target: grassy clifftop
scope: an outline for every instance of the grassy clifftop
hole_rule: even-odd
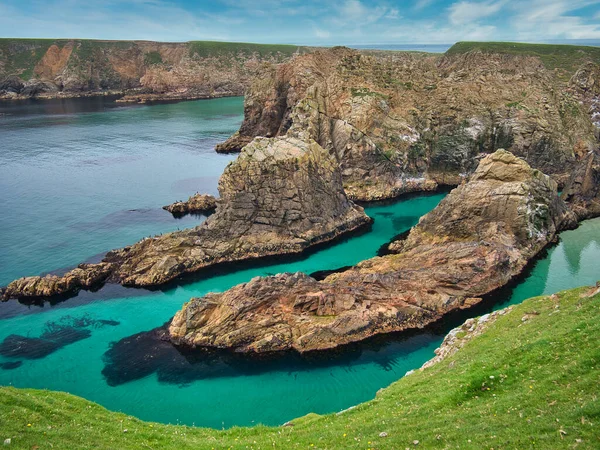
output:
[[[597,396],[600,376],[600,293],[590,296],[594,289],[580,288],[550,297],[540,297],[528,300],[493,322],[483,334],[468,341],[461,350],[432,367],[405,377],[383,391],[374,399],[342,414],[322,416],[310,415],[293,421],[294,426],[241,428],[220,431],[144,422],[123,414],[111,412],[93,403],[64,393],[0,388],[0,440],[11,439],[11,448],[73,448],[128,449],[295,448],[355,448],[359,449],[450,448],[472,449],[491,448],[589,449],[600,447],[600,401]]]
[[[565,45],[543,44],[514,43],[508,42],[458,42],[451,47],[446,53],[448,56],[466,53],[472,51],[518,55],[536,56],[540,58],[546,67],[551,70],[557,69],[562,70],[570,74],[574,73],[580,65],[588,61],[600,63],[600,47]]]

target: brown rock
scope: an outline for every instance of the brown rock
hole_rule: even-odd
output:
[[[571,82],[581,94],[574,95],[554,72],[546,69],[538,57],[474,52],[449,56],[395,52],[361,52],[340,47],[304,55],[266,70],[251,85],[246,95],[244,120],[238,132],[217,151],[233,151],[242,147],[254,136],[289,135],[317,141],[320,145],[336,154],[341,165],[345,189],[350,198],[360,200],[375,200],[394,197],[407,192],[433,190],[439,185],[457,185],[475,169],[480,158],[502,147],[526,158],[530,165],[550,175],[562,185],[567,179],[579,156],[595,146],[594,129],[591,118],[579,100],[591,99],[597,89],[595,65],[581,71]]]
[[[208,213],[214,211],[217,205],[217,201],[215,197],[211,195],[196,193],[186,201],[179,201],[163,207],[166,210],[177,216],[193,213]]]
[[[370,259],[349,270],[331,275],[321,282],[300,273],[258,278],[222,293],[191,300],[176,314],[169,328],[172,341],[178,345],[229,348],[242,352],[262,352],[292,349],[300,352],[327,349],[382,333],[422,327],[440,318],[450,311],[477,303],[482,296],[502,286],[521,272],[529,260],[554,239],[559,230],[575,225],[575,217],[558,197],[556,183],[509,152],[499,151],[483,160],[470,181],[454,190],[410,232],[400,253]]]
[[[74,293],[81,289],[90,289],[102,285],[110,275],[112,269],[112,265],[108,263],[100,263],[98,264],[83,264],[61,276],[52,275],[27,277],[21,278],[10,283],[3,292],[3,299],[7,300],[11,298],[26,298],[49,297]]]
[[[592,151],[581,162],[575,170],[561,195],[561,197],[577,215],[578,219],[582,220],[600,216],[600,156],[598,151]]]
[[[238,159],[228,165],[219,182],[220,200],[216,211],[205,223],[195,228],[146,239],[130,247],[109,253],[105,260],[117,264],[117,277],[123,284],[141,286],[162,284],[182,274],[192,272],[220,263],[253,259],[267,256],[299,253],[316,244],[332,240],[344,233],[354,230],[371,222],[362,209],[347,199],[342,187],[340,171],[336,160],[314,141],[306,142],[291,138],[258,138],[244,148]]]

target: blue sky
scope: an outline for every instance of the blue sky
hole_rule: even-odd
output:
[[[344,0],[332,2],[321,0],[224,0],[202,1],[180,0],[0,0],[0,37],[63,37],[109,39],[143,39],[164,41],[217,40],[318,45],[361,44],[452,43],[459,40],[511,40],[537,42],[558,39],[600,39],[600,0],[420,0],[402,1],[380,0]]]

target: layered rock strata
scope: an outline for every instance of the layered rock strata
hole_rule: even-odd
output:
[[[198,227],[145,239],[129,247],[109,252],[103,261],[102,267],[110,271],[111,279],[129,286],[154,286],[163,284],[184,274],[194,272],[217,264],[255,259],[268,256],[297,254],[315,245],[333,240],[343,234],[368,225],[371,221],[362,208],[349,201],[343,190],[340,169],[335,158],[314,141],[307,142],[285,137],[269,139],[258,138],[248,145],[236,160],[228,165],[219,181],[220,198],[216,212]],[[10,283],[4,297],[47,296],[88,287],[84,282],[72,284],[70,275],[60,278],[32,277]]]
[[[341,167],[346,191],[351,198],[359,200],[376,200],[395,197],[406,192],[433,190],[438,184],[457,185],[475,169],[479,160],[487,153],[503,148],[525,158],[530,165],[550,175],[563,186],[573,167],[596,144],[595,129],[585,100],[596,91],[577,87],[591,83],[582,73],[567,83],[535,56],[471,52],[463,54],[432,55],[415,53],[380,53],[366,54],[343,47],[304,55],[282,64],[274,65],[251,84],[245,99],[245,118],[239,130],[231,139],[217,147],[217,151],[228,152],[239,150],[254,137],[286,135],[314,140],[337,156]]]
[[[186,201],[179,201],[163,207],[163,209],[171,213],[175,216],[180,216],[192,213],[208,213],[214,211],[217,205],[217,199],[212,195],[196,193]]]
[[[211,294],[191,300],[176,314],[169,327],[170,338],[177,345],[226,348],[241,352],[267,352],[293,349],[300,352],[328,349],[377,334],[423,327],[455,309],[467,308],[481,301],[482,296],[504,285],[521,271],[534,256],[554,239],[559,231],[576,225],[576,217],[557,196],[557,184],[539,171],[529,167],[526,162],[505,151],[498,151],[482,160],[469,182],[456,188],[431,212],[422,218],[395,254],[369,259],[349,270],[331,275],[321,282],[300,273],[258,278],[219,294]]]

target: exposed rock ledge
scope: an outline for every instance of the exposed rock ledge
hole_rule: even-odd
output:
[[[293,349],[301,352],[328,349],[377,334],[423,327],[455,309],[469,307],[481,301],[481,296],[502,286],[523,270],[529,260],[554,239],[559,231],[576,225],[576,217],[557,196],[557,184],[547,176],[529,167],[526,162],[505,151],[499,151],[483,159],[469,182],[455,189],[412,230],[399,253],[370,259],[345,272],[331,275],[320,282],[303,274],[286,274],[254,279],[220,294],[211,294],[190,301],[176,314],[169,327],[170,339],[178,345],[228,348],[241,352],[266,352]]]
[[[9,284],[3,293],[3,298],[7,299],[13,297],[28,298],[35,298],[69,294],[77,291],[81,289],[90,289],[101,286],[110,275],[112,269],[112,265],[108,263],[101,263],[97,264],[81,264],[76,268],[68,272],[62,276],[53,275],[26,277],[16,280]]]
[[[175,216],[179,216],[191,213],[206,213],[211,212],[216,209],[217,201],[215,197],[211,195],[196,193],[186,201],[179,201],[163,207],[163,208],[171,213]]]
[[[108,253],[100,267],[110,267],[112,279],[125,285],[140,286],[156,286],[167,282],[183,274],[193,272],[216,264],[253,259],[269,256],[299,253],[314,245],[335,239],[342,234],[369,224],[371,220],[360,207],[349,201],[343,190],[340,170],[336,159],[314,141],[305,142],[292,138],[258,138],[247,146],[237,159],[228,165],[219,181],[220,200],[216,212],[198,227],[143,240],[132,246]],[[70,282],[64,277],[51,281],[38,276],[12,282],[4,294],[4,298],[28,296],[50,296],[89,287],[86,283],[75,280]],[[32,290],[31,285],[46,287]]]

